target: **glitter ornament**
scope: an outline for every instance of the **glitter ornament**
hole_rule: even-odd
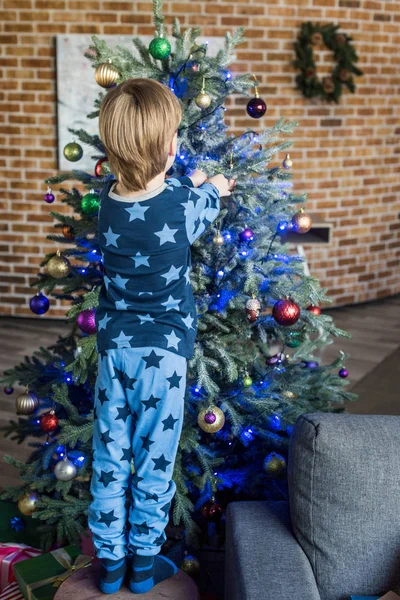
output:
[[[344,367],[339,370],[339,373],[338,373],[341,378],[347,378],[349,374],[348,370]]]
[[[267,106],[265,102],[259,96],[258,87],[259,86],[255,85],[255,97],[249,100],[246,107],[246,110],[249,116],[256,119],[261,118],[265,114],[267,110]],[[255,81],[257,81],[255,76],[253,75]]]
[[[289,169],[292,167],[293,163],[290,157],[289,153],[287,153],[285,159],[284,159],[282,164],[285,169]]]
[[[57,480],[66,482],[71,480],[75,478],[77,473],[77,468],[66,456],[56,464],[54,470],[54,475],[56,476]]]
[[[37,505],[40,500],[40,495],[32,491],[25,494],[19,498],[18,503],[18,508],[23,515],[27,516],[31,516],[37,509]]]
[[[255,322],[259,316],[260,312],[261,305],[259,301],[253,295],[253,298],[249,299],[246,303],[246,313],[247,317],[250,322]]]
[[[10,395],[14,392],[14,388],[10,386],[5,386],[3,389],[3,390],[6,395]]]
[[[71,162],[76,162],[80,160],[82,158],[83,154],[83,150],[81,146],[77,143],[76,142],[72,142],[67,144],[64,148],[63,153],[66,159],[70,161]]]
[[[243,231],[239,233],[239,237],[242,242],[248,242],[253,240],[255,235],[253,231],[249,228],[247,226]]]
[[[150,43],[149,48],[149,52],[152,57],[158,60],[164,60],[168,58],[171,52],[171,46],[169,41],[161,36],[153,39]]]
[[[224,238],[221,234],[219,230],[218,230],[216,235],[213,238],[213,244],[217,246],[222,246],[224,243]]]
[[[200,108],[202,109],[206,109],[210,106],[211,102],[211,99],[209,95],[202,88],[202,91],[196,96],[195,101],[196,105]]]
[[[291,220],[292,226],[292,230],[299,234],[303,234],[308,232],[311,228],[312,224],[311,216],[304,212],[304,207],[299,212],[294,215]]]
[[[27,390],[19,395],[16,399],[16,410],[17,414],[24,415],[30,415],[34,413],[37,409],[39,405],[39,401],[35,394]]]
[[[71,226],[67,225],[64,225],[62,228],[62,233],[64,237],[68,240],[74,240],[74,236],[75,237]]]
[[[111,60],[109,62],[100,64],[95,70],[94,76],[97,84],[104,88],[110,88],[115,86],[117,80],[119,79],[120,75],[117,69],[112,65]]]
[[[40,419],[40,427],[44,432],[49,433],[53,431],[57,428],[59,422],[54,410],[51,410],[50,412],[43,415]]]
[[[55,256],[52,257],[47,263],[45,267],[47,273],[52,277],[56,279],[59,279],[67,277],[70,271],[70,263],[65,257],[61,255],[60,251],[58,250]]]
[[[297,397],[297,395],[293,392],[289,390],[286,390],[282,392],[282,395],[285,399],[290,400],[295,400]]]
[[[265,458],[263,467],[266,474],[271,477],[281,477],[285,474],[286,470],[286,461],[284,457],[274,452],[272,452]]]
[[[81,206],[82,212],[89,215],[93,215],[97,213],[99,209],[100,203],[100,199],[99,195],[95,193],[93,189],[88,193],[84,196],[81,201]]]
[[[201,510],[201,513],[204,519],[211,522],[217,522],[221,519],[223,512],[222,508],[215,500],[215,498],[213,498],[204,504]]]
[[[39,315],[46,313],[48,311],[50,304],[49,300],[41,291],[34,296],[30,300],[29,305],[32,312]]]
[[[96,320],[95,322],[96,310],[94,309],[86,309],[79,314],[77,319],[77,323],[82,332],[90,335],[96,333]]]
[[[277,323],[283,326],[288,326],[292,325],[297,322],[300,317],[300,307],[293,301],[289,298],[285,298],[277,301],[273,306],[272,315]]]
[[[187,554],[189,555],[186,555],[181,565],[181,569],[191,576],[196,576],[200,571],[200,563],[198,559],[192,555]]]
[[[249,387],[253,384],[253,380],[252,379],[247,372],[246,373],[243,379],[243,386],[245,387]]]
[[[203,409],[198,416],[198,424],[200,428],[204,431],[208,433],[214,433],[220,430],[224,426],[225,422],[225,416],[223,412],[218,407],[211,405],[207,409]]]
[[[321,313],[321,308],[315,305],[309,305],[306,310],[312,313],[316,316],[319,316]]]
[[[102,157],[104,158],[99,159],[96,164],[94,169],[96,177],[104,177],[108,172],[109,171],[108,166],[108,158],[106,157]]]
[[[48,187],[47,190],[46,194],[44,195],[44,199],[47,203],[51,203],[54,202],[55,198],[50,187]]]

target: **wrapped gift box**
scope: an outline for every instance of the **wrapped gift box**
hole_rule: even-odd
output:
[[[18,562],[32,558],[41,554],[40,550],[30,547],[25,544],[7,543],[0,543],[0,594],[7,587],[10,582],[15,582],[15,578],[13,570],[13,566]]]
[[[15,581],[6,586],[6,587],[0,595],[0,600],[23,600],[23,596],[16,581]]]
[[[57,549],[37,557],[17,563],[14,567],[15,576],[25,600],[53,600],[55,594],[58,588],[68,576],[91,563],[93,557],[81,554],[81,549],[77,546],[68,546],[68,547]]]

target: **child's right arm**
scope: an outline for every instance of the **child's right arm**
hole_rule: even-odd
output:
[[[185,207],[186,227],[187,234],[190,244],[191,244],[205,231],[206,227],[216,219],[220,210],[220,196],[230,196],[229,184],[228,180],[222,175],[217,175],[196,188],[190,188],[189,196],[187,202],[182,205]]]

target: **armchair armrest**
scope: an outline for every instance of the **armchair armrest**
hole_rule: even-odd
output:
[[[227,512],[226,561],[225,574],[225,600],[321,600],[312,569],[307,557],[298,543],[292,532],[288,502],[278,502],[255,501],[230,503]]]

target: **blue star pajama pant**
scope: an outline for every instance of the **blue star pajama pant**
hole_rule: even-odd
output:
[[[172,479],[173,471],[183,420],[187,359],[168,350],[156,347],[109,349],[100,356],[95,398],[93,446],[93,471],[91,483],[92,502],[89,508],[89,527],[92,533],[96,553],[99,558],[119,559],[130,553],[146,556],[157,555],[166,538],[164,531],[168,521],[169,511],[176,487]],[[126,492],[130,486],[133,502],[131,506],[126,505]],[[128,519],[130,524],[129,532],[125,531]],[[132,476],[131,459],[135,468]]]

